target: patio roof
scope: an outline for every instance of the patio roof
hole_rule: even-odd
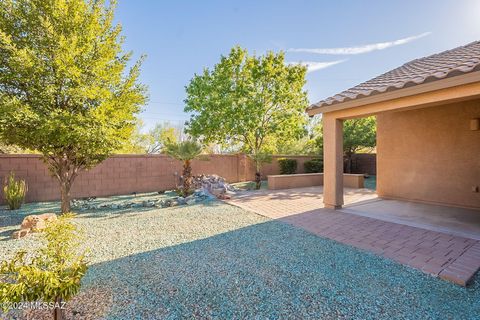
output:
[[[307,110],[310,114],[315,114],[328,107],[350,101],[364,99],[369,97],[433,82],[444,79],[469,74],[476,71],[480,71],[480,41],[476,41],[469,44],[429,56],[411,61],[397,68],[326,99],[311,105]]]

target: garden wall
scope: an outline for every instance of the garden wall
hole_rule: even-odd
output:
[[[376,175],[376,154],[372,153],[362,153],[360,154],[354,154],[352,157],[352,173],[360,174],[364,174],[366,173],[370,175]]]
[[[75,182],[72,189],[72,197],[102,196],[148,192],[170,189],[175,187],[176,175],[181,174],[182,163],[164,155],[114,155],[93,169],[80,173]],[[12,170],[18,177],[27,180],[29,190],[27,196],[27,202],[57,200],[59,196],[58,183],[50,174],[47,168],[38,155],[0,155],[0,176],[1,182]],[[251,159],[244,155],[210,155],[208,161],[200,160],[195,160],[192,165],[194,174],[216,174],[225,178],[230,182],[235,182],[253,180],[255,171]],[[265,165],[264,174],[279,174],[277,161],[275,156],[271,164]],[[299,172],[303,172],[303,162],[312,157],[297,157],[299,164]],[[0,203],[5,202],[2,195]]]
[[[80,173],[75,182],[72,189],[72,197],[104,196],[157,191],[175,188],[176,174],[181,175],[182,163],[164,155],[114,155],[93,169]],[[25,179],[28,185],[27,202],[57,200],[59,196],[58,183],[50,174],[47,168],[38,155],[0,155],[0,182],[12,171],[20,178]],[[200,160],[195,160],[192,165],[194,174],[216,174],[225,178],[230,182],[236,182],[254,180],[255,169],[252,160],[243,154],[236,155],[210,155],[208,161]],[[311,156],[274,156],[272,162],[263,166],[262,172],[263,176],[280,174],[277,158],[297,158],[298,166],[297,173],[304,173],[303,163],[313,158]],[[1,191],[0,203],[4,203],[3,195]]]

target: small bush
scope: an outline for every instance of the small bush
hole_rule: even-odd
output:
[[[5,180],[3,189],[4,193],[5,200],[10,210],[15,210],[19,209],[24,202],[25,196],[27,192],[27,183],[23,180],[15,180],[15,175],[12,171]]]
[[[307,173],[319,173],[323,172],[323,160],[320,158],[314,158],[314,159],[307,161],[304,164],[304,171]]]
[[[278,161],[280,168],[280,173],[283,174],[292,174],[296,173],[297,167],[297,161],[298,160],[294,159],[280,158],[282,159],[278,159]]]
[[[42,234],[45,245],[34,253],[27,255],[26,251],[21,250],[9,261],[1,261],[0,267],[0,306],[5,313],[13,302],[27,302],[40,301],[54,304],[53,312],[56,320],[63,318],[63,312],[61,306],[79,292],[82,278],[88,270],[84,252],[80,249],[83,238],[83,232],[72,222],[73,214],[64,214],[56,220],[47,223],[47,227]]]

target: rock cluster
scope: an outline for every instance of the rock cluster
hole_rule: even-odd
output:
[[[134,208],[163,208],[181,205],[190,205],[208,200],[213,199],[213,196],[202,190],[197,190],[195,193],[187,197],[175,196],[165,199],[134,200],[118,203],[97,203],[93,201],[97,199],[92,198],[80,200],[72,200],[71,207],[80,211],[109,209],[116,210]]]
[[[211,194],[220,199],[229,199],[231,194],[235,192],[235,188],[228,183],[224,178],[217,175],[199,175],[193,177],[193,185],[196,190],[200,189],[207,193]]]
[[[20,227],[20,230],[13,232],[12,238],[16,239],[21,238],[33,232],[38,232],[46,228],[46,223],[57,220],[57,216],[53,213],[45,213],[47,214],[35,215],[29,215],[24,218]]]

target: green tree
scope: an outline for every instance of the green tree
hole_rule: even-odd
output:
[[[353,119],[344,121],[343,134],[344,138],[343,145],[344,154],[346,161],[346,172],[350,173],[352,168],[352,156],[361,150],[370,150],[374,148],[376,144],[376,122],[375,117],[369,117],[365,118]]]
[[[185,111],[193,113],[187,125],[186,131],[193,136],[201,138],[207,144],[213,142],[224,145],[230,144],[234,145],[241,144],[243,151],[250,154],[255,163],[257,186],[260,186],[260,173],[262,162],[268,161],[269,157],[264,155],[271,153],[270,144],[286,141],[295,140],[304,133],[304,127],[306,120],[305,110],[308,105],[306,93],[303,89],[305,82],[306,67],[298,65],[287,65],[284,60],[284,54],[269,52],[262,56],[250,56],[247,51],[239,47],[234,47],[228,56],[222,56],[219,63],[214,66],[212,70],[205,69],[202,74],[195,75],[186,88],[187,97]]]
[[[0,265],[0,304],[5,308],[13,302],[31,302],[40,301],[54,304],[54,319],[63,319],[62,303],[71,299],[80,290],[81,280],[87,270],[87,266],[84,253],[79,250],[82,238],[82,233],[70,219],[74,216],[70,214],[64,214],[56,221],[48,222],[47,227],[41,235],[47,244],[30,257],[25,251],[20,251],[9,261],[2,261]]]
[[[147,153],[146,150],[148,145],[150,141],[150,137],[148,133],[143,133],[142,130],[144,126],[142,119],[137,119],[135,127],[127,140],[124,141],[119,149],[114,152],[117,154],[143,154]]]
[[[192,172],[191,161],[194,159],[199,157],[202,153],[202,145],[195,141],[191,140],[185,140],[185,141],[167,144],[163,151],[170,156],[178,160],[183,161],[183,167],[182,178],[183,186],[182,191],[184,196],[189,196],[192,192],[191,188],[192,182]]]
[[[13,145],[6,145],[0,142],[0,154],[11,154],[18,153],[22,150],[21,149]]]
[[[148,144],[146,150],[147,153],[151,154],[160,153],[163,149],[167,145],[175,143],[181,139],[181,129],[173,127],[170,123],[166,122],[157,124],[153,129],[149,131],[148,136]]]
[[[346,163],[346,172],[351,172],[352,160],[352,156],[356,153],[362,150],[369,151],[373,149],[376,145],[376,122],[375,117],[371,117],[345,120],[343,127],[343,150]],[[314,130],[316,138],[315,139],[317,148],[323,151],[323,127],[321,123],[319,123]]]
[[[117,154],[153,154],[160,153],[167,144],[176,142],[182,138],[181,129],[173,126],[168,122],[160,123],[156,124],[155,127],[147,132],[142,132],[144,126],[143,122],[139,118],[137,124],[129,139],[123,144],[119,150],[115,150]]]
[[[131,54],[122,50],[121,26],[113,24],[115,1],[109,1],[110,5],[106,5],[104,1],[85,0],[2,0],[0,5],[0,139],[5,143],[40,152],[53,175],[59,180],[63,213],[70,210],[70,190],[75,178],[81,170],[91,168],[105,159],[129,137],[135,125],[135,115],[145,102],[145,88],[137,83],[140,61],[127,70]]]

